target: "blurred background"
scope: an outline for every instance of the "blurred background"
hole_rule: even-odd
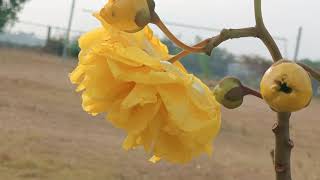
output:
[[[121,142],[125,135],[104,121],[104,116],[92,117],[81,111],[80,97],[74,91],[68,79],[68,75],[76,65],[79,49],[77,39],[84,33],[100,25],[91,14],[99,9],[105,4],[106,0],[93,0],[89,1],[79,0],[0,0],[0,179],[112,179],[128,180],[135,179],[219,179],[223,180],[240,179],[269,179],[274,178],[271,158],[269,153],[273,146],[273,136],[271,130],[275,117],[271,110],[260,100],[250,97],[246,98],[244,105],[240,108],[232,111],[223,109],[223,121],[222,130],[217,140],[213,157],[200,157],[188,165],[178,166],[164,162],[154,165],[147,162],[147,157],[141,149],[128,153],[121,149]],[[166,24],[181,40],[191,45],[203,39],[216,35],[224,28],[239,28],[254,25],[253,0],[202,0],[196,1],[174,0],[156,1],[156,10]],[[286,58],[305,63],[320,71],[320,24],[317,20],[320,16],[320,2],[316,0],[305,1],[301,0],[263,0],[264,19],[266,24]],[[272,63],[268,52],[261,42],[255,38],[228,41],[214,51],[211,57],[199,54],[189,55],[181,60],[188,70],[200,77],[212,88],[222,78],[228,75],[235,76],[241,79],[243,83],[258,89],[261,77]],[[320,107],[318,99],[320,85],[314,80],[313,85],[315,98],[309,107],[293,116],[291,132],[297,147],[293,150],[293,174],[297,179],[320,180],[320,145],[318,145],[320,131],[317,111]],[[172,55],[182,51],[169,41],[156,27],[152,26],[155,32],[169,48]]]

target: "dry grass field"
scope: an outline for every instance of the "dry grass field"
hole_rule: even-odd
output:
[[[139,149],[128,153],[121,149],[121,142],[124,137],[123,132],[114,128],[101,117],[92,117],[83,112],[81,108],[79,95],[74,92],[72,86],[68,80],[68,74],[76,64],[75,60],[63,60],[57,57],[37,52],[9,49],[0,49],[0,180],[91,180],[184,180],[269,180],[274,179],[271,157],[269,153],[274,144],[271,129],[276,115],[262,102],[254,98],[246,98],[243,106],[235,111],[223,110],[223,126],[220,134],[215,144],[215,152],[212,158],[204,156],[186,165],[175,165],[162,162],[155,164],[150,164],[147,160],[147,156]],[[293,115],[291,131],[295,146],[292,157],[294,179],[307,180],[320,180],[320,102],[314,100],[309,108]]]

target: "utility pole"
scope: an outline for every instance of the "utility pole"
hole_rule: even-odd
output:
[[[296,63],[298,61],[298,57],[299,53],[301,40],[303,28],[301,27],[299,27],[297,38],[296,47],[295,49],[294,60]]]
[[[63,55],[62,53],[63,58],[66,58],[67,56],[68,47],[69,45],[70,33],[72,25],[73,18],[74,14],[75,4],[75,0],[72,0],[72,3],[70,12],[68,25],[66,34],[65,39],[63,51]]]
[[[48,46],[50,42],[51,36],[52,27],[50,26],[47,27],[47,32],[46,45],[44,46]]]

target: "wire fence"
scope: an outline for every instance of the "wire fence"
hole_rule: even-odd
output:
[[[63,43],[67,32],[67,28],[59,26],[55,26],[48,24],[38,23],[30,21],[25,21],[19,20],[12,26],[8,26],[4,32],[0,33],[0,43],[5,44],[9,44],[12,46],[21,46],[42,47],[46,47],[49,42],[55,41],[59,41]],[[221,31],[220,29],[208,27],[200,26],[196,26],[182,23],[172,22],[166,22],[167,26],[183,29],[202,31],[215,32],[217,33]],[[274,37],[276,41],[278,41],[281,49],[283,50],[285,57],[288,53],[288,39],[284,37]],[[71,43],[77,39],[80,35],[85,32],[81,30],[73,29],[70,32],[70,37]]]
[[[63,27],[56,26],[38,23],[27,21],[17,21],[13,26],[9,26],[5,28],[3,32],[0,33],[0,44],[15,47],[32,47],[43,48],[54,53],[61,55],[64,44],[65,39],[65,35],[67,31],[67,29]],[[73,29],[70,33],[70,38],[71,42],[75,42],[80,35],[84,33],[83,31]]]
[[[67,29],[63,27],[55,26],[44,24],[27,21],[17,21],[14,25],[6,28],[0,35],[0,43],[8,46],[15,47],[33,47],[40,48],[47,52],[59,55],[63,55],[63,49],[65,45],[65,38],[67,31]],[[76,42],[79,36],[85,32],[78,30],[70,30],[70,39],[71,43],[69,43],[68,51],[68,55],[76,56],[78,52],[78,46]]]
[[[46,52],[62,56],[65,43],[65,39],[67,31],[67,29],[63,27],[46,24],[37,23],[29,21],[17,21],[14,26],[10,26],[6,28],[3,32],[0,32],[0,45],[15,47],[29,47],[40,48]],[[77,56],[79,52],[79,48],[77,42],[77,40],[81,34],[86,33],[80,30],[72,29],[70,32],[70,41],[67,54],[73,56]],[[219,33],[221,31],[219,29],[209,28],[210,27],[195,26],[184,24],[172,22],[166,22],[167,26],[175,27],[183,29],[194,29],[199,30]],[[228,73],[232,75],[249,77],[250,76],[242,73],[247,71],[240,69],[244,64],[230,64],[227,69]],[[283,45],[281,50],[284,50],[286,57],[287,55],[288,39],[281,37],[273,37]],[[316,85],[315,90],[318,90],[318,85]],[[247,69],[247,66],[243,67]],[[239,74],[232,74],[237,73]],[[252,80],[249,81],[252,82]]]

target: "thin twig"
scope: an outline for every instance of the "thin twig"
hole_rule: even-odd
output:
[[[255,27],[248,27],[250,28],[232,29],[223,29],[220,33],[220,34],[211,38],[205,40],[194,46],[195,47],[206,47],[202,49],[202,52],[206,52],[207,55],[211,55],[212,50],[218,46],[222,43],[228,40],[237,38],[250,37],[257,37],[257,32]],[[188,55],[193,52],[185,50],[168,60],[171,62],[174,62]]]
[[[241,84],[241,85],[230,90],[225,96],[225,98],[231,100],[231,101],[235,101],[239,99],[239,97],[243,98],[244,96],[251,95],[261,99],[263,99],[261,93],[253,89],[248,87]]]
[[[261,4],[261,0],[255,0],[254,3],[256,26],[258,32],[258,36],[262,41],[268,49],[272,57],[275,62],[282,59],[283,58],[279,49],[276,43],[271,35],[265,26],[263,19],[262,12]]]
[[[273,165],[275,165],[275,153],[274,149],[270,151],[270,155],[272,160]]]
[[[258,37],[258,35],[255,27],[248,27],[250,28],[232,29],[223,29],[220,33],[220,34],[214,37],[212,37],[209,43],[206,48],[206,54],[209,55],[211,54],[212,50],[218,46],[225,41],[232,39],[238,38],[251,37]]]
[[[296,63],[305,69],[306,71],[310,73],[310,75],[318,81],[320,81],[320,72],[318,72],[318,71],[314,69],[309,66],[302,63]]]
[[[258,98],[263,99],[263,98],[260,92],[257,91],[253,89],[246,86],[242,85],[242,90],[244,94],[244,96],[247,95],[252,95]]]
[[[204,51],[204,47],[191,47],[187,45],[178,39],[166,26],[162,21],[159,16],[155,13],[154,13],[152,17],[152,23],[159,27],[166,36],[173,42],[178,46],[187,51],[195,53],[199,52],[203,52]]]
[[[189,51],[184,50],[182,51],[176,55],[174,56],[170,59],[169,58],[169,62],[173,63],[190,54],[192,53]],[[210,39],[205,39],[207,40],[202,41],[194,46],[192,47],[205,47],[210,41]]]

